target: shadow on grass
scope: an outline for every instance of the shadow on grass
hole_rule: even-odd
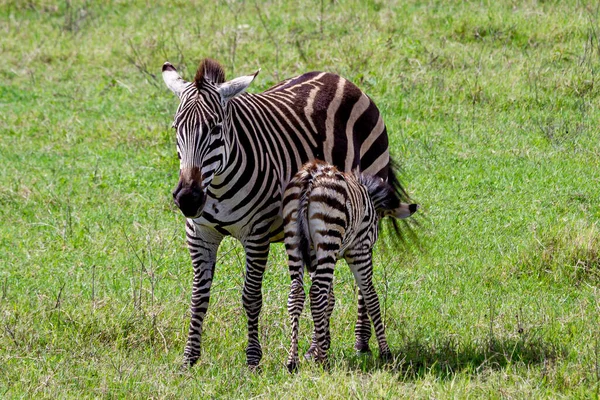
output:
[[[392,362],[384,362],[377,357],[378,353],[363,355],[344,355],[346,367],[351,370],[366,372],[372,372],[378,370],[385,370],[399,374],[406,380],[417,379],[427,374],[431,374],[443,379],[450,379],[459,372],[478,374],[485,370],[500,370],[512,364],[539,365],[545,367],[558,357],[565,354],[565,350],[553,343],[545,342],[540,339],[522,338],[495,338],[479,342],[463,343],[453,340],[436,343],[424,343],[418,340],[406,343],[400,350],[392,349],[394,357]]]

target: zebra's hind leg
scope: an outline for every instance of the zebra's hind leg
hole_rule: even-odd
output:
[[[318,362],[327,365],[326,332],[327,327],[326,320],[328,306],[329,292],[332,285],[333,273],[336,261],[336,255],[337,251],[317,251],[317,267],[312,276],[312,281],[310,291],[310,303],[311,313],[314,324],[314,332],[316,345],[314,353],[314,359]],[[335,243],[328,243],[329,249],[334,250]]]
[[[299,362],[298,353],[298,342],[299,318],[303,309],[305,298],[305,294],[301,276],[292,281],[287,305],[292,327],[291,346],[287,362],[287,367],[290,372],[294,372],[297,370]]]
[[[371,336],[371,324],[369,318],[367,309],[362,291],[361,291],[359,287],[358,294],[358,316],[357,321],[355,327],[355,350],[361,353],[370,353],[369,341]]]
[[[291,283],[287,306],[292,328],[291,345],[287,362],[287,368],[291,373],[297,370],[299,361],[298,356],[298,341],[299,319],[303,309],[305,300],[305,294],[303,284],[303,275],[304,269],[301,255],[293,236],[289,234],[285,241]]]
[[[330,320],[335,304],[335,298],[333,288],[333,281],[329,290],[327,307],[325,317],[325,337],[324,341],[323,348],[326,352],[330,347],[331,340],[330,327]],[[313,332],[310,346],[305,355],[305,359],[311,359],[315,356],[316,346],[317,346],[315,333]]]
[[[186,223],[186,232],[188,247],[191,256],[194,274],[191,300],[190,305],[191,317],[186,347],[184,351],[184,366],[191,366],[195,364],[199,358],[200,354],[200,345],[203,326],[203,321],[209,305],[210,291],[214,274],[217,250],[223,236],[208,228],[196,225],[189,220]]]
[[[262,308],[262,282],[269,252],[269,240],[254,241],[246,241],[244,244],[246,255],[246,271],[242,299],[243,306],[247,316],[248,342],[246,352],[247,364],[249,368],[253,370],[257,369],[259,363],[262,357],[262,351],[259,339],[258,324],[259,315]]]
[[[388,345],[385,333],[385,328],[381,318],[380,303],[376,292],[372,282],[372,275],[373,271],[372,264],[372,257],[371,250],[366,251],[362,250],[348,254],[347,261],[354,275],[358,285],[362,293],[368,314],[373,324],[380,351],[380,358],[387,360],[391,358],[391,352]]]

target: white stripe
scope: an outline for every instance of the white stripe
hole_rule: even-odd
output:
[[[342,96],[346,80],[340,77],[339,78],[335,95],[330,104],[327,110],[326,129],[326,139],[323,145],[324,147],[324,157],[326,162],[332,163],[332,154],[334,142],[334,131],[335,115],[340,105],[342,100]]]
[[[314,110],[314,101],[317,94],[320,89],[318,86],[314,86],[312,90],[310,91],[307,99],[307,103],[304,109],[304,112],[308,120],[313,131],[312,133],[316,133],[318,132],[314,124],[312,117]],[[314,81],[318,81],[326,73],[321,73],[310,81],[311,84],[313,80]]]
[[[381,135],[383,131],[385,126],[382,119],[380,115],[377,122],[377,123],[367,138],[362,144],[360,150],[360,157],[362,158],[372,145],[377,138]]]
[[[346,159],[345,164],[345,171],[350,171],[355,157],[353,134],[354,125],[359,117],[365,112],[368,107],[370,103],[369,99],[363,92],[358,102],[354,106],[352,110],[348,121],[346,125],[347,149]]]
[[[389,161],[389,153],[387,150],[377,158],[363,173],[371,175],[377,175],[384,167],[388,165]]]

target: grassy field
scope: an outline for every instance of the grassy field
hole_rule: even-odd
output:
[[[171,1],[162,5],[141,1],[0,1],[0,397],[213,398],[364,398],[561,397],[598,398],[600,379],[600,137],[600,7],[596,1],[307,1]],[[403,164],[407,187],[423,208],[419,245],[397,250],[376,249],[376,278],[395,362],[384,367],[371,357],[359,357],[352,351],[356,296],[352,276],[342,263],[336,274],[337,307],[332,317],[332,368],[328,373],[305,361],[296,375],[287,374],[284,365],[290,339],[286,307],[288,279],[283,245],[273,245],[263,289],[265,302],[260,323],[264,355],[261,373],[250,373],[245,366],[246,324],[241,304],[244,253],[233,238],[221,246],[200,362],[188,372],[179,369],[186,337],[192,272],[184,242],[184,220],[170,198],[179,174],[174,133],[170,126],[178,101],[163,85],[159,68],[168,59],[190,80],[200,59],[207,56],[222,61],[229,78],[263,69],[249,91],[258,92],[284,78],[312,70],[330,70],[351,79],[376,101],[386,120],[394,157]],[[301,329],[301,352],[307,349],[311,324],[305,312]]]

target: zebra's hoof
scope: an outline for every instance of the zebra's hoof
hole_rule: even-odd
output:
[[[258,374],[262,372],[260,365],[256,364],[248,364],[248,368],[250,372]]]
[[[393,356],[391,352],[391,351],[388,350],[380,353],[380,359],[384,362],[389,362],[393,360]]]
[[[307,351],[304,356],[306,360],[310,361],[315,359],[317,351],[316,348],[316,346],[311,345]]]
[[[367,354],[371,353],[371,351],[368,342],[358,341],[357,341],[354,348],[360,354]]]
[[[262,358],[262,351],[260,346],[253,346],[247,348],[246,353],[247,365],[249,369],[253,372],[260,372],[259,365]]]
[[[286,364],[289,373],[294,373],[298,372],[298,362],[297,360],[295,361],[291,361]]]
[[[196,364],[199,359],[199,355],[194,355],[184,354],[183,361],[181,367],[182,370],[191,368],[192,367]]]
[[[315,362],[322,367],[324,371],[330,371],[331,369],[331,364],[329,358],[325,356],[319,359],[315,359]]]

